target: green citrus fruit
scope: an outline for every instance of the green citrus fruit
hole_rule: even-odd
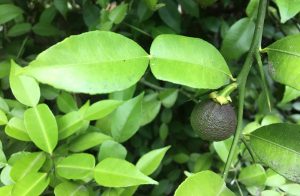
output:
[[[214,141],[219,141],[224,140],[230,137],[235,131],[237,123],[236,114],[233,107],[229,104],[221,105],[218,103],[211,100],[206,100],[196,105],[193,110],[191,116],[191,125],[193,129],[203,140]]]

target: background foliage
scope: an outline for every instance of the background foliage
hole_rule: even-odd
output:
[[[227,158],[232,139],[209,143],[196,136],[190,127],[189,118],[195,100],[204,100],[212,90],[206,89],[217,89],[227,83],[240,72],[243,60],[250,47],[254,31],[258,0],[245,1],[241,0],[134,0],[115,1],[103,0],[94,1],[90,0],[0,0],[0,76],[1,80],[0,117],[2,147],[0,152],[1,180],[0,196],[12,191],[13,195],[54,195],[72,195],[132,195],[173,195],[178,186],[191,174],[203,171],[202,176],[195,175],[188,179],[212,195],[225,184],[220,177],[205,170],[221,173]],[[267,138],[299,152],[299,143],[286,144],[293,136],[293,141],[300,141],[299,128],[284,124],[285,135],[274,135],[257,128],[275,123],[300,123],[300,96],[299,77],[290,77],[295,73],[300,73],[299,58],[300,5],[299,1],[273,0],[268,6],[262,42],[264,52],[268,54],[270,63],[263,62],[269,88],[271,112],[269,110],[258,67],[251,70],[246,89],[243,133],[251,139],[253,150],[265,148],[267,152],[257,153],[258,158],[273,155],[272,160],[283,161],[282,155],[291,152],[283,148],[266,147],[270,142],[262,143],[259,138]],[[227,182],[228,189],[223,190],[222,195],[240,194],[249,195],[300,195],[299,168],[287,177],[287,168],[299,166],[299,153],[289,155],[295,162],[286,162],[278,172],[261,163],[254,163],[243,143],[237,151]],[[298,54],[298,58],[282,57],[274,52],[277,47]],[[182,186],[175,194],[183,195],[194,187]],[[204,52],[215,61],[208,64],[211,58],[204,60],[198,56]],[[202,39],[196,39],[160,34],[178,34]],[[237,106],[237,96],[232,93],[233,105]],[[102,78],[95,74],[99,70],[103,71]],[[97,68],[92,63],[101,58]],[[113,65],[118,66],[113,72],[108,68]],[[62,71],[50,67],[54,65],[61,67]],[[291,62],[283,67],[280,61]],[[178,68],[170,72],[174,63]],[[198,67],[204,68],[205,73],[199,71]],[[81,68],[84,63],[89,69]],[[212,185],[215,190],[208,190]],[[119,34],[103,32],[111,31]],[[129,65],[135,68],[129,70]]]

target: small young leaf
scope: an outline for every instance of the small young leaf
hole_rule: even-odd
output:
[[[34,107],[38,104],[40,97],[40,89],[38,84],[35,79],[34,79],[30,77],[21,75],[17,75],[17,72],[21,70],[21,66],[20,68],[12,59],[11,64],[11,69],[9,78],[10,86],[12,92],[18,101],[25,105]]]
[[[184,182],[180,184],[175,193],[175,196],[197,195],[198,196],[218,195],[223,196],[232,196],[236,195],[227,188],[225,183],[220,176],[211,171],[207,170],[208,171],[203,171],[192,175],[187,178]]]
[[[285,89],[283,97],[279,104],[284,104],[288,103],[293,100],[299,97],[300,97],[300,90],[297,90],[291,87],[287,86],[285,86]]]
[[[109,13],[108,17],[113,23],[117,24],[121,23],[124,19],[127,13],[128,5],[129,4],[123,3],[121,4],[116,7]]]
[[[6,115],[0,108],[0,125],[3,125],[7,124],[8,120]]]
[[[102,118],[106,116],[112,112],[122,103],[121,101],[113,100],[101,100],[103,101],[99,101],[93,104],[89,107],[88,108],[84,116],[85,119],[88,120],[97,120]]]
[[[161,162],[165,154],[170,147],[171,146],[168,146],[166,147],[154,150],[151,151],[145,154],[140,158],[136,164],[136,167],[142,172],[146,175],[150,175],[157,169]]]
[[[92,174],[92,172],[95,166],[95,159],[93,155],[85,153],[79,153],[77,154],[72,154],[58,162],[56,166],[56,171],[58,175],[64,178],[69,179],[84,179]]]
[[[19,36],[27,33],[31,30],[31,24],[29,23],[21,23],[14,25],[12,28],[11,27],[7,33],[8,36],[13,37]]]
[[[11,170],[10,175],[15,182],[17,182],[28,175],[28,174],[38,172],[46,160],[46,157],[44,153],[42,152],[35,152],[37,153],[33,153],[27,154],[20,158],[13,166]]]
[[[100,162],[95,168],[94,173],[94,177],[97,183],[100,185],[108,187],[125,187],[146,184],[158,184],[157,182],[142,173],[132,164],[124,160],[119,159],[115,158],[107,158]]]
[[[113,114],[112,121],[113,123],[111,127],[112,135],[114,139],[120,142],[123,142],[127,140],[135,134],[138,130],[140,126],[140,123],[142,111],[142,105],[143,93],[138,96],[125,102],[120,106],[118,108]]]
[[[78,109],[77,104],[73,96],[70,94],[66,92],[62,92],[57,98],[57,105],[60,111],[65,112],[63,113],[68,113],[74,111],[76,111]]]
[[[288,184],[280,186],[280,189],[286,192],[288,196],[289,195],[299,195],[300,191],[300,185],[298,184]]]
[[[27,132],[24,124],[24,120],[17,117],[14,117],[10,119],[5,128],[5,133],[9,136],[16,139],[23,141],[31,141],[31,140]]]
[[[178,95],[178,90],[176,89],[164,89],[166,90],[162,90],[159,94],[159,97],[161,101],[163,106],[167,108],[171,108],[175,103],[177,99]]]
[[[161,107],[161,103],[158,99],[157,101],[157,93],[152,93],[154,94],[150,94],[144,97],[142,104],[142,113],[141,126],[143,126],[151,122],[157,115],[158,114]]]
[[[57,144],[58,140],[58,130],[56,121],[54,115],[46,104],[40,104],[35,107],[26,110],[24,114],[24,123],[28,134],[34,144],[42,150],[51,154]]]
[[[23,13],[23,11],[18,7],[12,4],[1,4],[0,7],[0,25],[9,21],[15,18]]]
[[[80,135],[71,142],[69,146],[69,150],[73,152],[81,152],[91,148],[99,145],[105,141],[107,140],[111,140],[113,139],[109,136],[99,132],[91,132],[81,135]]]
[[[266,173],[263,167],[259,164],[252,164],[254,165],[246,166],[248,167],[242,169],[239,175],[239,176],[238,180],[243,184],[248,187],[255,186],[262,186],[265,184],[266,180]]]
[[[87,189],[84,185],[77,184],[72,182],[64,182],[56,186],[54,190],[55,196],[64,196],[68,195],[73,196],[89,196],[89,193]]]
[[[117,142],[108,140],[109,141],[104,141],[101,145],[100,150],[99,148],[98,160],[101,161],[109,157],[112,157],[121,159],[125,159],[126,155],[127,155],[127,151],[125,147],[121,144]]]
[[[150,52],[152,57],[150,60],[151,70],[155,77],[158,79],[195,88],[214,89],[218,88],[228,83],[230,78],[232,77],[229,69],[224,59],[217,49],[214,46],[207,42],[198,38],[194,38],[177,35],[161,35],[156,37],[151,46]]]
[[[30,174],[26,176],[19,181],[15,184],[12,191],[12,195],[23,196],[27,196],[40,195],[47,187],[50,181],[50,180],[47,173],[30,173]]]
[[[271,168],[291,181],[300,182],[300,146],[298,145],[300,138],[300,126],[291,124],[283,123],[280,123],[264,126],[258,129],[250,134],[250,143],[252,148],[254,152],[260,160]]]
[[[288,20],[293,17],[299,12],[300,12],[300,5],[299,1],[295,0],[275,0],[275,2],[277,5],[278,6],[281,18],[281,23],[285,23]]]

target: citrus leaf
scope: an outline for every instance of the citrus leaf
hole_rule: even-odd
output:
[[[4,186],[1,186],[0,189],[0,195],[3,195],[10,196],[13,188],[13,185],[8,185]]]
[[[158,100],[157,99],[157,93],[153,93],[144,97],[142,104],[142,113],[141,126],[143,126],[149,123],[156,117],[160,110],[161,106],[161,102]]]
[[[48,84],[57,88],[69,91],[93,94],[106,93],[125,89],[136,83],[144,73],[148,65],[148,54],[138,45],[133,41],[121,35],[112,32],[93,31],[72,36],[49,48],[37,56],[37,58],[29,64],[24,71],[24,73],[32,76],[42,83]]]
[[[84,116],[85,119],[88,120],[97,120],[102,118],[106,116],[115,110],[122,102],[117,100],[101,100],[103,101],[99,101],[91,105],[87,110]]]
[[[31,30],[31,24],[29,23],[18,23],[20,24],[15,24],[12,28],[11,27],[7,33],[8,36],[13,37],[19,36],[27,33]]]
[[[30,174],[26,176],[21,180],[17,182],[14,186],[12,191],[12,195],[24,196],[28,196],[39,195],[46,189],[50,181],[50,179],[46,176],[49,174],[45,173],[30,173]]]
[[[56,166],[56,171],[58,175],[64,178],[69,179],[83,179],[91,175],[93,170],[95,166],[95,159],[93,155],[85,153],[79,153],[77,154],[73,154],[61,160]]]
[[[158,79],[195,88],[206,89],[216,89],[228,83],[230,78],[232,77],[229,69],[223,57],[214,46],[205,41],[198,38],[194,38],[177,35],[173,35],[161,35],[155,38],[151,46],[150,52],[152,57],[150,60],[151,70],[155,77]]]
[[[23,13],[23,11],[18,7],[12,4],[3,4],[1,5],[0,6],[0,25],[9,21],[15,18]]]
[[[166,147],[154,150],[151,151],[145,154],[140,158],[136,164],[136,167],[142,172],[146,175],[151,175],[159,166],[165,154],[170,147],[171,146],[168,146]]]
[[[220,176],[211,171],[207,170],[192,175],[188,177],[185,181],[180,184],[175,193],[175,196],[184,196],[189,195],[206,196],[210,195],[229,196],[234,196],[235,194],[233,193],[227,188],[225,183]]]
[[[250,143],[252,148],[254,152],[260,160],[271,168],[291,181],[300,182],[300,148],[299,144],[300,136],[300,126],[291,124],[283,123],[280,123],[264,126],[258,129],[250,134]]]
[[[9,136],[16,139],[23,141],[31,141],[31,140],[27,132],[24,124],[24,120],[17,117],[14,117],[10,119],[5,128],[5,133]]]
[[[20,102],[25,105],[30,106],[35,106],[38,104],[40,97],[40,89],[38,83],[33,78],[26,76],[20,75],[16,75],[17,72],[21,70],[21,66],[20,68],[12,59],[11,64],[11,69],[9,78],[10,86],[11,89],[13,94],[19,102]]]
[[[54,116],[49,108],[46,104],[40,104],[35,107],[26,110],[24,114],[24,123],[28,134],[31,139],[36,146],[42,150],[51,154],[52,154],[53,150],[57,144],[58,138],[58,130],[56,121]]]
[[[244,18],[237,21],[237,22],[233,24],[225,35],[224,39],[222,43],[221,52],[227,60],[237,60],[245,53],[249,50],[254,32],[255,27],[255,23],[251,19],[247,18]]]
[[[3,125],[7,124],[8,120],[6,115],[0,108],[0,125]]]
[[[285,86],[285,89],[283,97],[279,104],[285,104],[299,97],[300,97],[300,90],[297,90],[291,87],[287,86]]]
[[[238,180],[243,184],[248,187],[255,186],[262,186],[265,184],[266,180],[266,173],[263,167],[259,164],[254,164],[241,169]]]
[[[73,196],[89,196],[89,193],[87,189],[84,185],[77,184],[72,182],[64,182],[56,186],[54,190],[55,196],[64,196],[68,195]]]
[[[43,165],[46,160],[46,157],[44,153],[42,152],[35,152],[37,153],[33,153],[27,154],[20,158],[13,166],[10,173],[11,178],[16,182],[20,180],[29,174],[34,172],[38,172],[38,171]]]
[[[280,83],[287,85],[296,89],[300,91],[300,67],[297,65],[300,64],[300,34],[288,36],[275,42],[263,50],[263,52],[267,52],[268,56],[269,64],[269,69],[270,73],[274,80]]]
[[[74,98],[71,94],[68,93],[63,91],[57,98],[56,102],[59,109],[61,111],[65,113],[70,113],[68,112],[76,111],[78,109],[77,104]]]
[[[277,5],[278,6],[281,18],[281,23],[285,23],[288,20],[293,17],[299,12],[300,12],[300,4],[299,0],[274,0]]]
[[[108,140],[102,143],[100,149],[99,148],[98,160],[101,161],[109,157],[112,157],[121,159],[125,159],[126,155],[127,155],[127,151],[125,147],[121,144],[117,142]]]
[[[132,164],[124,160],[115,158],[106,158],[98,164],[95,168],[94,173],[94,177],[97,183],[100,185],[108,187],[125,187],[146,184],[158,184],[157,182],[142,173]]]

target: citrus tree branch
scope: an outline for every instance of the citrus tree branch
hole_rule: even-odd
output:
[[[269,0],[260,0],[258,10],[257,21],[256,19],[255,29],[250,49],[245,60],[243,67],[237,79],[238,87],[239,98],[238,113],[238,121],[237,126],[232,145],[231,146],[229,154],[226,162],[223,174],[223,179],[226,181],[228,174],[230,168],[233,160],[234,154],[236,150],[238,143],[241,137],[242,131],[242,126],[243,114],[245,94],[245,89],[247,78],[252,66],[254,58],[255,58],[255,53],[259,51],[261,44],[262,35],[264,23],[268,1]]]

